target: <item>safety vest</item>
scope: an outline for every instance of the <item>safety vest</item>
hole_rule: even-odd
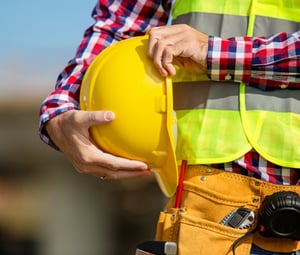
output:
[[[230,162],[240,157],[253,148],[269,161],[287,167],[300,168],[300,90],[279,89],[272,91],[265,91],[242,84],[231,82],[215,82],[196,75],[189,74],[179,69],[177,74],[173,81],[174,97],[174,106],[177,116],[177,145],[176,151],[178,160],[186,159],[191,164],[205,164]],[[173,24],[186,23],[202,32],[224,38],[247,35],[264,36],[283,31],[290,33],[300,30],[300,0],[238,0],[196,1],[176,0],[173,10]]]

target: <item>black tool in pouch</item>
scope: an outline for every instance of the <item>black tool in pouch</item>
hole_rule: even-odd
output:
[[[258,229],[262,235],[268,237],[287,238],[295,240],[300,240],[300,196],[296,192],[288,191],[281,191],[273,194],[265,198],[259,211],[259,218]]]

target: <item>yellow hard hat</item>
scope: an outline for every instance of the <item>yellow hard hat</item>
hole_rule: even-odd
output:
[[[93,126],[90,131],[93,140],[100,149],[115,155],[145,162],[154,173],[157,181],[161,189],[166,196],[171,196],[175,193],[178,181],[178,172],[175,154],[176,124],[173,108],[172,78],[162,78],[147,55],[148,36],[139,36],[115,43],[104,50],[96,57],[89,67],[83,79],[80,95],[80,109],[85,110],[110,110],[115,113],[116,119],[110,123],[103,125]]]

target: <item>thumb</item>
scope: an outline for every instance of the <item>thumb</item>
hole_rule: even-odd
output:
[[[108,123],[114,120],[115,118],[115,116],[114,112],[110,111],[82,111],[81,122],[87,126],[89,127],[91,126]]]

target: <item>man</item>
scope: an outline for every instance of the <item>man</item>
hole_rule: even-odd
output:
[[[175,76],[174,83],[182,81],[185,86],[179,85],[180,95],[201,96],[197,109],[176,99],[175,88],[175,107],[178,113],[179,139],[177,146],[177,157],[188,162],[182,208],[177,223],[170,228],[175,231],[170,238],[179,242],[179,254],[232,254],[295,254],[300,248],[299,242],[292,238],[264,237],[263,224],[258,234],[250,223],[243,230],[238,226],[227,226],[228,220],[236,211],[257,214],[266,197],[280,191],[300,192],[296,185],[299,179],[299,154],[297,146],[300,133],[297,128],[300,80],[300,46],[299,17],[300,3],[296,1],[224,1],[176,1],[173,7],[173,23],[178,25],[163,27],[168,21],[172,1],[99,1],[93,13],[96,23],[87,30],[75,56],[59,76],[55,90],[50,94],[41,107],[41,136],[44,141],[62,151],[78,171],[104,178],[113,179],[146,176],[150,174],[146,163],[122,158],[102,152],[90,142],[88,128],[94,125],[105,124],[115,119],[114,113],[109,111],[85,112],[78,110],[78,100],[81,81],[86,69],[97,54],[110,44],[119,40],[149,32],[149,53],[162,76],[175,75],[174,63],[191,72],[188,79],[184,80],[180,71]],[[166,239],[167,223],[160,219],[157,238]],[[201,80],[196,74],[205,74],[210,78]],[[193,93],[188,95],[187,87],[192,89]],[[173,200],[168,207],[171,213]],[[250,175],[258,179],[255,183]],[[199,236],[196,240],[189,235]]]

